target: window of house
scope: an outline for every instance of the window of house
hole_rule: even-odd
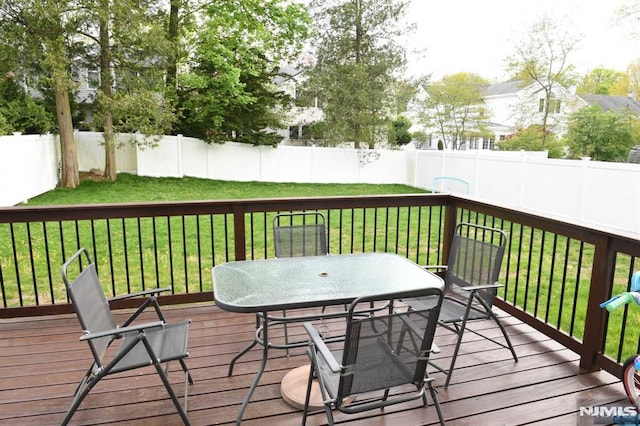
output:
[[[289,129],[289,138],[292,139],[299,139],[300,137],[299,126],[290,126]]]
[[[311,139],[311,134],[309,126],[305,125],[304,125],[302,126],[301,127],[301,139]]]
[[[487,137],[483,138],[483,150],[492,150],[494,147],[495,140],[495,136],[489,136],[491,137]]]
[[[561,100],[559,99],[549,99],[549,112],[552,113],[560,113],[561,111]],[[539,99],[539,112],[544,112],[545,110],[545,105],[546,103],[544,98],[540,98],[542,99]]]
[[[500,141],[502,141],[506,140],[506,135],[500,135],[499,138]]]
[[[88,70],[87,75],[87,85],[89,89],[96,90],[99,88],[100,80],[100,76],[98,71],[92,70]]]

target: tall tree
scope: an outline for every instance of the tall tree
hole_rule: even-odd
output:
[[[198,31],[194,55],[191,59],[189,72],[178,75],[178,95],[183,116],[180,129],[184,134],[203,138],[210,141],[238,140],[244,142],[273,145],[279,141],[273,138],[265,128],[276,128],[280,125],[278,116],[274,112],[284,99],[274,84],[274,79],[282,65],[298,57],[308,29],[308,15],[301,5],[283,0],[225,0],[210,5],[203,10],[202,20]]]
[[[32,89],[49,88],[55,93],[55,102],[56,116],[61,148],[61,159],[62,167],[61,186],[67,188],[75,188],[79,183],[76,142],[74,138],[69,94],[75,88],[75,79],[72,73],[72,65],[75,59],[73,34],[78,25],[76,7],[67,0],[0,0],[0,49],[5,52],[10,51],[15,54],[12,58],[15,68],[14,72],[24,81],[30,81]]]
[[[405,65],[405,49],[401,39],[411,28],[404,20],[408,4],[407,0],[313,0],[312,12],[317,33],[313,45],[317,59],[316,66],[309,71],[309,84],[314,92],[321,94],[324,116],[324,137],[329,142],[354,142],[357,148],[361,145],[373,148],[376,142],[381,140],[380,134],[393,119],[394,104],[393,87]]]
[[[449,147],[454,150],[460,149],[468,138],[476,136],[484,136],[486,132],[486,122],[488,115],[483,98],[483,90],[488,82],[478,75],[471,73],[459,73],[443,77],[440,81],[431,84],[423,83],[426,99],[418,106],[422,124],[426,127],[434,127],[438,129],[439,139],[443,141],[445,147]]]
[[[507,57],[507,67],[508,71],[525,79],[526,83],[532,83],[542,92],[544,105],[542,109],[541,123],[532,123],[542,125],[543,149],[548,134],[550,113],[559,105],[554,93],[558,86],[569,87],[575,82],[574,68],[569,61],[571,54],[578,48],[578,39],[566,30],[567,26],[562,26],[547,16],[543,16],[535,21],[523,35],[522,39],[516,43],[513,54]],[[534,103],[534,109],[539,107]],[[534,89],[531,93],[538,93]],[[531,109],[530,114],[536,111]]]
[[[142,132],[149,137],[164,134],[172,120],[173,111],[164,99],[158,95],[163,92],[163,75],[169,50],[165,42],[166,34],[158,13],[159,4],[154,0],[79,0],[83,7],[83,17],[78,32],[83,35],[89,52],[86,63],[91,67],[96,67],[100,72],[99,90],[95,104],[96,110],[96,117],[100,119],[104,137],[105,155],[104,175],[107,179],[116,180],[116,133],[124,131]],[[146,108],[135,108],[142,101],[146,104]],[[130,106],[134,111],[127,111]],[[120,112],[119,116],[115,115],[116,111]]]

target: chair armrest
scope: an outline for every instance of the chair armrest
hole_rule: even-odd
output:
[[[443,270],[448,268],[448,266],[446,265],[427,265],[423,267],[428,270],[430,269],[434,269]]]
[[[147,329],[161,326],[165,324],[164,322],[160,321],[151,322],[133,326],[121,327],[103,331],[95,333],[88,333],[81,336],[80,339],[82,341],[98,338],[110,336],[114,336],[129,332],[136,331],[141,331]]]
[[[339,373],[343,370],[340,365],[336,360],[324,341],[320,336],[317,330],[313,326],[312,324],[307,322],[303,324],[306,331],[311,341],[316,348],[320,353],[333,373]]]
[[[494,283],[496,284],[480,285],[466,286],[462,286],[458,287],[458,289],[471,292],[487,289],[498,288],[503,287],[503,285],[499,283]]]
[[[165,288],[151,289],[150,289],[134,293],[131,293],[118,296],[115,296],[108,299],[108,302],[125,299],[155,294],[160,294],[158,293],[168,291],[171,289],[168,287]]]

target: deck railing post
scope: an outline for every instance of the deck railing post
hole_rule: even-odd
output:
[[[611,293],[610,290],[613,280],[614,253],[611,249],[611,240],[605,236],[597,237],[594,255],[588,301],[587,302],[587,311],[585,321],[583,340],[580,353],[580,368],[586,371],[592,371],[600,368],[597,361],[599,352],[603,349],[606,332],[605,327],[605,314],[603,309],[599,306],[601,302],[609,298]]]
[[[452,243],[456,225],[457,206],[451,203],[446,205],[445,210],[444,230],[443,247],[442,245],[441,259],[440,264],[447,264],[450,250]]]
[[[235,260],[246,260],[246,240],[245,219],[246,207],[244,203],[238,203],[233,206],[234,230],[234,248]]]

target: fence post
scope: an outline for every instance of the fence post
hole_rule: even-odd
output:
[[[585,320],[583,342],[581,347],[580,360],[580,368],[587,371],[593,371],[599,368],[597,364],[598,353],[602,351],[604,340],[606,334],[605,325],[605,317],[604,310],[598,305],[603,301],[609,298],[610,290],[613,280],[613,276],[614,254],[610,246],[610,238],[603,236],[599,236],[596,241],[595,248],[587,307],[587,311]]]

